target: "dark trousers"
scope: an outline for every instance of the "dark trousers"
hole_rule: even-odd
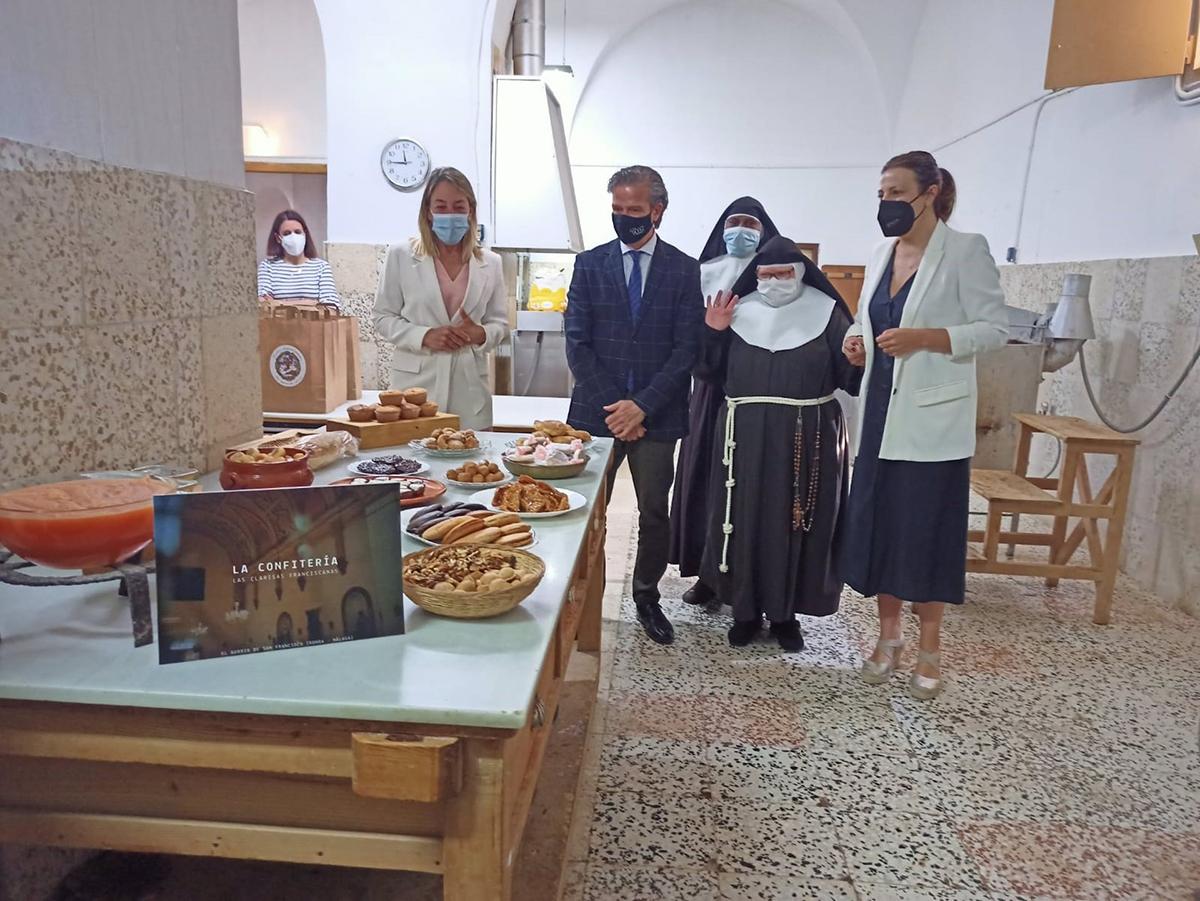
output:
[[[633,598],[637,603],[657,603],[661,597],[658,586],[667,568],[670,542],[669,497],[674,478],[675,441],[655,441],[644,438],[632,443],[615,441],[612,461],[608,476],[608,497],[610,501],[618,472],[623,462],[628,460],[637,498],[639,517],[637,553],[633,577]]]

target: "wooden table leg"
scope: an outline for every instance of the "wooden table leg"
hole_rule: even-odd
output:
[[[1081,459],[1081,455],[1069,441],[1065,442],[1063,469],[1059,484],[1058,499],[1065,504],[1073,503],[1078,468],[1081,463],[1086,467],[1086,461]],[[1060,555],[1063,548],[1069,516],[1055,516],[1049,553],[1049,561],[1050,565],[1061,564]],[[1059,578],[1047,578],[1045,584],[1049,587],[1057,587]]]
[[[466,739],[464,751],[462,792],[447,802],[445,835],[443,840],[444,862],[443,901],[511,901],[512,861],[507,858],[508,839],[504,800],[504,745],[498,740]]]
[[[1113,596],[1119,567],[1128,500],[1132,480],[1135,449],[1131,446],[1126,446],[1117,453],[1117,467],[1115,472],[1114,513],[1108,522],[1104,544],[1103,577],[1097,584],[1093,619],[1094,623],[1105,625],[1111,623]]]
[[[585,652],[599,652],[601,644],[603,599],[606,587],[606,515],[607,501],[606,484],[602,482],[593,515],[592,523],[584,545],[587,558],[583,589],[585,593],[583,610],[576,637],[578,650]]]

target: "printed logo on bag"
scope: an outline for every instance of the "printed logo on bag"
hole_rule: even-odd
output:
[[[284,344],[276,347],[270,355],[270,372],[275,381],[280,385],[287,388],[297,387],[304,379],[307,369],[306,359],[301,351],[293,345]]]

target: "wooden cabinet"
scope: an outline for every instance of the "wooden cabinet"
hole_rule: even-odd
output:
[[[865,267],[850,265],[843,266],[833,265],[821,266],[822,271],[829,279],[850,308],[851,312],[857,315],[858,306],[865,276]]]
[[[1044,87],[1053,89],[1182,74],[1194,49],[1189,31],[1194,0],[1055,0]]]

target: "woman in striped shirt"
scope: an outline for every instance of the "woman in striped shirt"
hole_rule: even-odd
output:
[[[303,217],[295,210],[285,210],[276,217],[267,242],[267,258],[260,263],[258,270],[258,294],[261,299],[282,303],[320,303],[341,310],[340,300],[328,262],[318,258],[313,240]]]

